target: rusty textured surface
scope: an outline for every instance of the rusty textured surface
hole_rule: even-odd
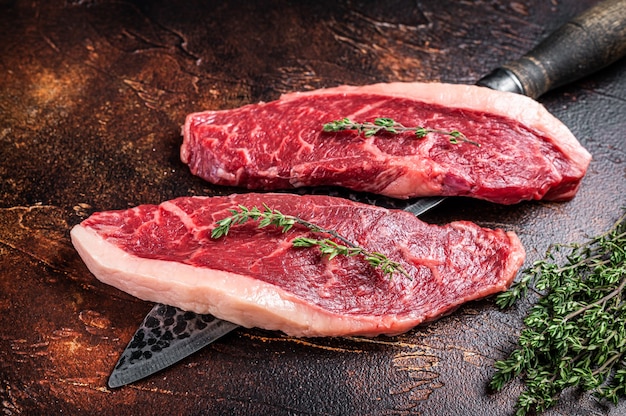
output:
[[[168,370],[136,384],[113,391],[106,388],[108,373],[151,305],[98,283],[83,265],[69,242],[68,229],[92,212],[158,202],[182,195],[201,195],[231,192],[193,178],[178,158],[181,125],[187,112],[230,107],[276,98],[282,92],[338,85],[393,81],[428,80],[471,83],[497,65],[522,54],[553,29],[597,1],[585,0],[471,1],[320,1],[316,2],[118,1],[77,0],[0,1],[0,376],[0,399],[2,414],[124,414],[425,415],[510,415],[519,386],[512,385],[499,395],[486,392],[493,362],[511,349],[525,306],[500,313],[489,300],[468,304],[450,316],[396,338],[356,339],[293,339],[277,333],[241,329]],[[551,242],[579,241],[608,228],[626,205],[624,133],[626,129],[626,64],[623,60],[593,76],[550,93],[540,100],[575,133],[595,157],[578,196],[569,203],[528,203],[507,207],[460,199],[450,200],[425,218],[433,223],[463,218],[516,231],[528,249],[528,262],[538,258]],[[624,414],[626,406],[604,407],[573,391],[551,414]]]

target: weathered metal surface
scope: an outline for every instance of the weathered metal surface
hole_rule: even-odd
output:
[[[194,179],[178,158],[181,125],[187,112],[230,107],[275,98],[281,93],[344,84],[420,80],[471,83],[498,65],[521,55],[556,27],[595,2],[578,0],[528,1],[348,1],[170,2],[56,1],[0,1],[0,376],[0,397],[3,414],[173,414],[376,415],[381,414],[510,415],[519,385],[491,395],[486,389],[494,361],[511,349],[525,310],[524,306],[505,312],[497,311],[490,300],[468,304],[452,315],[398,337],[369,339],[293,339],[274,332],[241,329],[156,376],[117,390],[106,389],[106,380],[120,353],[151,306],[94,280],[69,243],[69,229],[92,212],[157,202],[183,195],[201,195],[231,192]],[[626,129],[626,62],[622,61],[593,76],[548,94],[540,100],[575,133],[595,157],[578,196],[568,203],[528,203],[507,207],[462,199],[450,199],[425,219],[434,223],[463,218],[516,231],[527,248],[529,262],[539,257],[551,242],[579,241],[608,228],[626,205],[624,133]],[[587,396],[573,393],[552,414],[624,414],[626,407],[603,407]]]

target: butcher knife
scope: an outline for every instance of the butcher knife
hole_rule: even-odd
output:
[[[622,57],[626,54],[626,0],[605,0],[562,26],[531,51],[517,60],[506,64],[479,80],[477,84],[494,89],[526,95],[535,99],[550,90],[574,81],[605,67]],[[197,314],[157,303],[146,317],[116,364],[108,381],[109,387],[116,388],[136,381],[153,374],[179,361],[237,328],[237,325],[211,316]],[[417,199],[403,209],[417,215],[421,215],[440,203],[444,198],[434,197]]]

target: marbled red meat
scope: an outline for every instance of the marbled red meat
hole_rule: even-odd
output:
[[[72,241],[84,261],[98,279],[142,299],[167,304],[199,313],[210,313],[220,318],[248,327],[260,327],[302,336],[324,336],[398,334],[450,312],[463,303],[505,290],[510,284],[524,260],[524,250],[517,236],[511,232],[486,229],[469,222],[454,222],[445,226],[429,225],[407,212],[382,208],[327,196],[300,196],[285,194],[245,194],[226,197],[185,197],[155,205],[143,205],[127,210],[96,213],[71,230]],[[317,248],[294,248],[291,243],[296,236],[310,235],[310,230],[297,225],[285,234],[273,227],[259,229],[254,222],[234,226],[226,237],[215,239],[209,237],[216,221],[228,216],[240,204],[250,207],[265,204],[286,214],[296,215],[339,233],[369,251],[379,251],[403,265],[412,279],[396,273],[390,278],[358,257],[323,257]]]
[[[536,101],[520,95],[496,91],[476,86],[429,83],[390,83],[358,87],[346,86],[284,95],[276,101],[248,105],[240,108],[189,114],[183,129],[181,160],[189,165],[191,172],[215,184],[269,190],[308,186],[332,185],[399,198],[422,196],[468,196],[506,204],[527,200],[566,200],[574,196],[592,158],[567,128]],[[323,132],[323,124],[345,117],[360,123],[379,117],[390,117],[406,126],[419,126],[447,131],[458,129],[471,140],[481,143],[480,147],[465,143],[454,145],[442,134],[431,134],[417,141],[412,133],[364,137],[352,131],[333,133]]]

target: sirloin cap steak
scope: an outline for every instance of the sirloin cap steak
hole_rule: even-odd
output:
[[[402,333],[421,323],[449,313],[463,303],[506,290],[524,261],[524,250],[517,236],[513,232],[485,229],[464,220],[444,226],[429,225],[407,212],[382,208],[327,196],[301,196],[286,194],[244,194],[225,197],[183,197],[157,205],[144,205],[126,210],[95,213],[71,230],[72,242],[88,267],[99,280],[142,299],[167,304],[198,313],[208,313],[240,325],[281,331],[296,336],[392,335]],[[229,210],[242,206],[262,208],[263,203],[288,215],[296,215],[327,229],[331,229],[369,251],[378,251],[403,265],[411,279],[396,272],[391,278],[359,257],[338,256],[329,260],[316,248],[294,248],[291,241],[298,236],[316,237],[310,230],[297,224],[285,234],[275,227],[259,228],[254,221],[233,226],[227,236],[217,239],[210,237],[216,221],[231,215]]]
[[[180,159],[189,166],[192,173],[212,183],[262,190],[288,189],[296,187],[332,185],[398,198],[425,196],[467,196],[509,205],[525,200],[567,200],[574,196],[592,158],[563,123],[549,113],[542,105],[530,98],[477,86],[434,83],[389,83],[357,87],[345,86],[284,95],[275,101],[248,105],[234,109],[193,113],[186,118]],[[370,122],[379,117],[391,118],[405,126],[451,131],[458,130],[470,140],[480,143],[480,147],[464,142],[452,144],[444,134],[430,133],[420,140],[411,132],[396,134],[383,133],[368,137],[355,131],[323,132],[323,124],[346,117],[355,122]]]

